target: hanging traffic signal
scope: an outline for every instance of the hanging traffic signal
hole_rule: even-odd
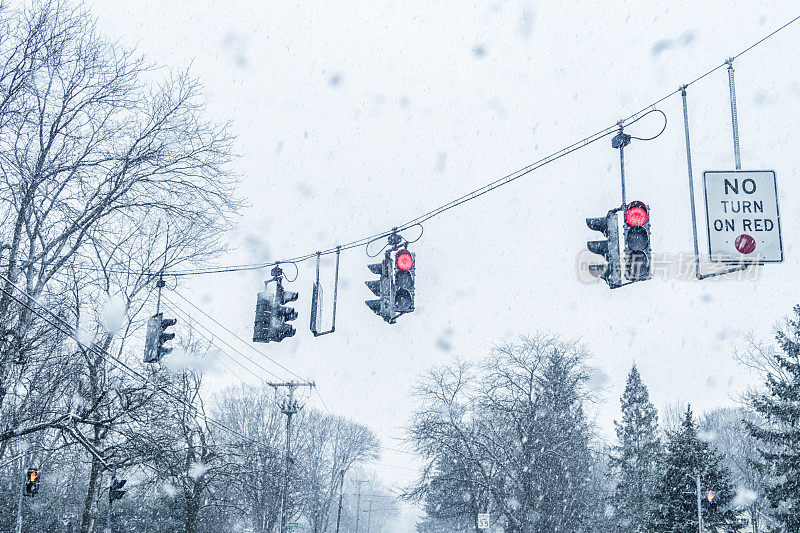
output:
[[[112,477],[109,488],[109,501],[112,502],[120,499],[124,496],[127,491],[125,490],[120,490],[123,488],[127,481],[126,479],[116,479],[116,477]]]
[[[617,215],[617,210],[611,210],[605,217],[587,218],[586,223],[591,230],[601,232],[608,239],[587,242],[587,247],[590,252],[602,256],[605,260],[606,264],[593,264],[588,267],[589,271],[593,276],[604,279],[610,288],[616,288],[622,285],[620,264],[619,233]]]
[[[39,491],[39,475],[37,469],[28,469],[26,473],[26,478],[24,490],[24,495],[34,497]]]
[[[293,336],[296,332],[295,328],[285,322],[297,319],[298,314],[296,310],[284,305],[298,299],[299,295],[295,292],[287,291],[283,288],[282,281],[283,271],[277,265],[271,271],[273,278],[265,282],[265,291],[258,294],[257,301],[253,342],[268,342],[272,341],[279,342],[285,338]],[[274,292],[269,293],[270,283],[275,283]]]
[[[157,313],[148,319],[143,362],[148,363],[158,362],[164,356],[168,354],[172,351],[172,347],[166,347],[165,343],[175,337],[175,333],[166,332],[166,329],[177,324],[177,319],[164,319],[162,313]]]
[[[381,317],[387,322],[391,322],[394,314],[391,298],[391,291],[392,281],[391,274],[393,270],[390,254],[387,250],[383,260],[379,263],[371,264],[367,265],[371,272],[380,276],[378,280],[372,280],[364,282],[367,286],[379,299],[365,301],[366,305],[376,314]]]
[[[394,265],[395,265],[394,274],[393,297],[394,311],[401,313],[414,312],[415,278],[415,255],[406,249],[396,251]]]
[[[711,504],[713,503],[715,495],[713,491],[707,491],[706,495],[705,496],[708,503]]]
[[[629,282],[649,280],[652,276],[649,215],[649,209],[642,201],[633,201],[626,206],[624,220],[625,262],[625,277]]]

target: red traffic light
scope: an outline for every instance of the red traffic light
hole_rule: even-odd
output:
[[[28,481],[31,482],[37,482],[38,480],[38,472],[35,470],[29,470],[28,473]]]
[[[396,255],[395,261],[398,269],[403,270],[410,270],[414,265],[414,261],[413,257],[409,251],[405,250],[400,250]]]
[[[648,219],[648,214],[647,207],[642,201],[634,201],[629,203],[626,209],[625,218],[626,223],[631,226],[641,226],[647,223]]]
[[[714,494],[712,491],[708,491],[706,494],[706,498],[709,503],[712,503],[714,498]]]

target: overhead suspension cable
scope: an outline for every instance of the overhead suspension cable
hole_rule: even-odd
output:
[[[638,120],[648,113],[655,111],[655,106],[675,95],[680,93],[682,89],[691,86],[718,70],[730,64],[730,61],[747,53],[800,19],[799,15],[741,51],[680,87],[612,125],[593,133],[518,170],[493,181],[433,209],[391,229],[326,249],[272,262],[244,264],[170,271],[168,276],[189,276],[265,269],[283,263],[299,263],[323,255],[328,255],[340,250],[346,250],[361,246],[373,241],[422,223],[456,207],[525,176],[540,168],[576,151],[580,150],[618,130],[619,126],[627,126]],[[108,272],[127,274],[152,275],[166,274],[159,271],[131,271],[123,269],[108,269]],[[89,270],[97,267],[76,267]]]

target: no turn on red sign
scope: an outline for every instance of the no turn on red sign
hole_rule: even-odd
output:
[[[720,262],[783,262],[783,254],[775,172],[770,170],[756,171],[740,171],[705,171],[703,174],[710,260]]]

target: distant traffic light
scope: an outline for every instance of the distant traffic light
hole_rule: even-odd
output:
[[[173,348],[165,346],[165,343],[171,340],[175,337],[175,333],[166,332],[166,329],[177,324],[177,319],[164,319],[162,313],[158,313],[149,318],[146,335],[144,358],[143,361],[147,363],[152,363],[157,362],[164,356],[171,352]]]
[[[257,301],[253,342],[279,342],[285,338],[293,336],[296,332],[295,328],[286,322],[294,320],[298,317],[297,311],[293,308],[284,305],[297,300],[299,296],[296,292],[286,291],[283,287],[282,270],[276,265],[271,272],[273,278],[265,282],[265,291],[258,294]],[[270,283],[275,283],[274,292],[268,292]]]
[[[706,495],[706,499],[710,504],[713,503],[713,502],[715,495],[713,491],[707,491]]]
[[[394,314],[393,309],[393,304],[391,300],[392,274],[393,269],[389,251],[387,251],[382,262],[367,265],[370,271],[375,274],[379,275],[379,279],[364,282],[378,299],[365,301],[366,305],[376,314],[381,317],[387,322],[391,322]]]
[[[24,495],[34,497],[39,491],[39,475],[37,469],[28,469],[26,473],[26,480],[24,490]]]
[[[610,288],[616,288],[622,285],[620,264],[619,233],[617,215],[617,210],[611,210],[605,217],[587,218],[586,223],[590,229],[601,232],[608,239],[587,242],[587,247],[590,252],[602,256],[607,263],[589,265],[589,272],[594,276],[604,279]]]
[[[175,337],[175,333],[166,332],[166,329],[177,324],[177,319],[164,319],[162,313],[158,313],[149,318],[146,336],[144,362],[149,363],[157,362],[164,356],[171,352],[173,348],[165,346],[165,343],[171,340]]]
[[[113,501],[121,499],[127,491],[125,490],[120,490],[123,488],[127,481],[126,479],[116,479],[116,477],[112,477],[109,488],[109,501],[113,502]]]
[[[652,274],[649,215],[649,211],[646,205],[640,201],[633,201],[626,206],[624,220],[625,262],[625,276],[628,281],[642,281],[650,279]]]
[[[402,313],[414,312],[415,278],[415,255],[406,249],[403,249],[396,252],[395,257],[394,284],[393,288],[394,296],[394,311]]]

